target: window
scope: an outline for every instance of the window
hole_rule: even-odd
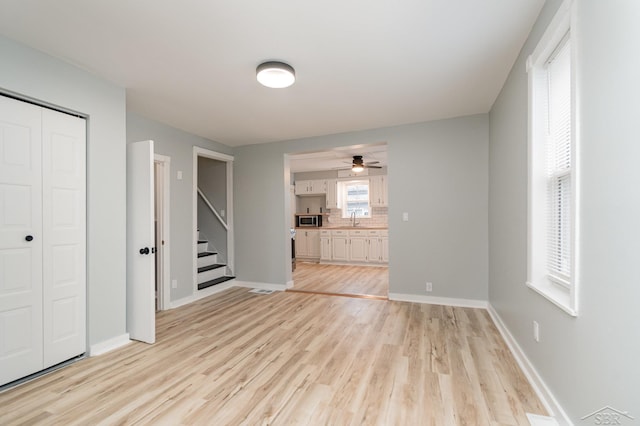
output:
[[[346,181],[344,182],[340,182],[341,189],[339,192],[342,197],[342,218],[349,218],[355,212],[357,218],[370,218],[369,191],[369,181]]]
[[[575,275],[577,214],[575,198],[577,181],[575,164],[576,140],[574,129],[575,111],[570,22],[570,3],[565,1],[528,61],[530,130],[529,141],[529,189],[528,286],[542,295],[571,315],[577,315],[577,280]]]

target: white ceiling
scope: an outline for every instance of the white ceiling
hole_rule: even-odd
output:
[[[234,146],[389,126],[488,112],[545,0],[406,0],[399,2],[376,0],[327,0],[317,3],[298,0],[120,0],[98,1],[74,0],[0,0],[0,33],[79,66],[126,88],[128,110],[201,136]],[[297,82],[289,89],[270,89],[260,86],[255,79],[255,66],[266,60],[282,60],[296,68]]]
[[[379,143],[377,144],[348,146],[335,148],[331,150],[315,152],[298,153],[289,155],[291,172],[302,172],[341,169],[349,169],[354,155],[362,155],[364,163],[377,162],[375,166],[387,167],[387,147],[386,143]]]

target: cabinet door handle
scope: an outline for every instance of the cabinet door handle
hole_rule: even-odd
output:
[[[28,242],[30,242],[35,238],[31,235],[27,235],[25,238],[25,240]]]

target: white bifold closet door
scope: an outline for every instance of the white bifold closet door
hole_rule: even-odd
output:
[[[86,349],[86,189],[85,155],[86,149],[86,123],[84,119],[5,97],[0,95],[0,385],[4,384],[39,371],[84,353]]]

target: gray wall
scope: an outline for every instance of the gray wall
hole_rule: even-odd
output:
[[[638,129],[640,86],[640,59],[636,53],[640,32],[637,20],[640,15],[640,3],[629,1],[576,1],[578,23],[571,29],[577,43],[576,73],[578,77],[580,154],[580,178],[579,317],[572,318],[543,298],[525,287],[527,251],[527,79],[524,63],[561,2],[548,0],[503,89],[490,113],[490,274],[489,299],[543,379],[576,424],[593,424],[593,419],[582,422],[580,418],[606,405],[630,412],[637,420],[640,416],[640,376],[637,302],[640,298],[640,270],[637,266],[640,249],[640,201],[636,186],[640,179]],[[540,323],[540,343],[532,339],[532,320]]]
[[[171,290],[171,302],[193,295],[192,247],[193,213],[192,191],[193,185],[193,147],[196,146],[222,153],[232,155],[232,150],[228,146],[199,137],[132,113],[127,113],[126,140],[130,142],[150,139],[154,141],[155,153],[171,157],[170,205],[171,213],[170,219],[171,232],[171,278],[178,281],[178,287]],[[177,179],[177,171],[183,171],[182,181]]]
[[[284,154],[383,141],[388,143],[390,259],[390,292],[425,296],[425,281],[434,282],[433,296],[487,300],[488,254],[487,198],[488,172],[488,115],[478,115],[434,122],[257,145],[235,147],[234,206],[236,225],[236,274],[240,280],[283,284],[288,281],[286,262],[289,255],[287,244],[289,224],[284,211],[288,203],[288,187],[290,175]],[[402,212],[410,212],[410,222],[401,222]]]
[[[226,163],[222,161],[211,159],[204,157],[198,157],[198,186],[218,212],[225,209],[225,217],[227,208],[226,204],[227,200]]]
[[[92,345],[126,334],[126,156],[125,133],[125,91],[84,71],[27,47],[0,36],[0,55],[2,62],[0,69],[0,90],[13,92],[39,101],[88,114],[87,167],[87,215],[88,343]]]

